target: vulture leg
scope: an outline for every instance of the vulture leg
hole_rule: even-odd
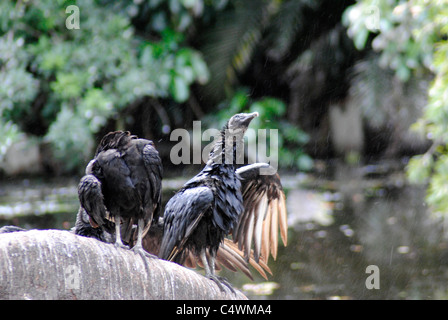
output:
[[[138,219],[137,238],[137,239],[136,243],[132,249],[132,250],[135,253],[146,256],[146,257],[157,258],[157,257],[149,253],[143,248],[142,243],[144,227],[144,220],[142,219]]]
[[[232,286],[228,281],[226,278],[215,275],[215,257],[212,253],[208,258],[206,253],[206,249],[205,248],[201,250],[200,255],[201,260],[204,266],[205,272],[205,277],[206,277],[213,281],[217,284],[221,291],[225,291],[223,285],[227,286],[231,291],[232,293],[236,294],[236,293]]]
[[[121,248],[128,248],[127,246],[123,244],[121,237],[121,233],[120,226],[121,219],[119,215],[115,215],[114,218],[115,223],[115,227],[116,237],[115,246]]]

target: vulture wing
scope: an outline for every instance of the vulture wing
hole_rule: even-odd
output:
[[[146,189],[146,193],[144,197],[145,206],[149,207],[151,217],[145,217],[145,220],[153,219],[153,218],[157,219],[160,215],[161,208],[162,188],[162,179],[163,171],[162,162],[159,156],[158,152],[152,144],[151,142],[145,145],[142,152],[144,165],[148,178],[148,188]],[[152,223],[148,223],[143,233],[143,237],[145,235]]]
[[[253,280],[249,270],[247,271],[242,267],[247,266],[246,260],[242,259],[243,255],[244,255],[235,243],[228,239],[224,239],[224,241],[221,245],[218,251],[217,261],[222,264],[226,266],[229,270],[235,271],[226,264],[227,261],[236,266],[248,277]],[[265,271],[272,275],[272,272],[266,263],[261,260],[256,263],[252,250],[249,260],[249,264],[257,270],[263,278],[267,280],[267,276]],[[225,256],[219,252],[221,251],[225,252],[227,256],[231,256],[229,258],[221,259],[220,258],[221,255]],[[246,264],[241,263],[244,261]]]
[[[112,202],[121,208],[126,209],[133,209],[140,200],[139,195],[135,190],[135,184],[132,178],[132,172],[125,160],[123,154],[119,150],[113,149],[108,149],[110,150],[103,151],[96,157],[96,161],[101,169],[103,185],[103,194],[107,190],[108,195],[106,195],[106,206],[108,206],[108,201]]]
[[[94,227],[91,222],[92,220],[83,207],[80,207],[77,214],[76,219],[75,226],[71,229],[73,233],[83,236],[88,237],[94,238],[103,242],[108,243],[113,243],[115,239],[114,223],[108,220],[105,220],[105,224],[101,226]]]
[[[249,262],[243,258],[244,254],[232,240],[225,238],[218,248],[216,259],[216,271],[222,270],[221,266],[222,266],[233,272],[237,272],[239,270],[245,274],[249,279],[254,280],[251,272],[249,268],[249,264],[257,270],[264,279],[268,279],[265,271],[272,275],[272,272],[268,266],[261,260],[257,263],[254,259],[252,251]],[[202,262],[191,251],[187,251],[184,260],[183,265],[190,268],[195,268],[198,266],[203,268]]]
[[[91,174],[87,174],[81,178],[80,182],[78,186],[78,194],[81,206],[83,207],[88,214],[90,218],[90,224],[94,227],[96,227],[104,225],[107,217],[106,208],[104,204],[104,200],[101,187],[101,183],[95,176]]]
[[[233,238],[235,243],[237,243],[240,250],[244,251],[245,257],[248,261],[253,240],[254,244],[254,260],[257,262],[262,261],[267,264],[270,253],[275,260],[277,255],[278,239],[278,230],[285,246],[287,245],[287,215],[285,201],[285,196],[278,173],[272,174],[262,174],[270,169],[274,169],[268,164],[264,163],[257,163],[239,168],[236,172],[242,183],[242,191],[244,202],[244,211],[239,218],[238,224],[233,232]],[[262,168],[265,172],[260,171]]]
[[[164,233],[160,250],[159,257],[165,260],[169,260],[179,262],[181,258],[176,256],[180,253],[184,251],[184,247],[186,242],[193,232],[206,211],[210,208],[213,202],[214,198],[213,192],[207,187],[193,187],[195,188],[182,189],[169,200],[165,208],[164,217]]]

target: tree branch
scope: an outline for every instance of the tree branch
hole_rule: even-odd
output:
[[[238,290],[235,295],[227,288],[222,292],[214,282],[191,270],[170,262],[154,258],[144,258],[129,250],[117,248],[113,245],[104,243],[91,238],[81,237],[67,231],[57,230],[32,230],[28,231],[0,234],[0,299],[150,299],[176,299],[180,300],[201,299],[248,299]]]

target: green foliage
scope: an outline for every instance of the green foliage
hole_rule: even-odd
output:
[[[430,176],[432,167],[434,163],[433,159],[431,155],[426,154],[424,155],[417,155],[410,159],[407,170],[409,182],[410,181],[413,183],[425,183],[428,177]]]
[[[63,159],[67,168],[74,168],[81,163],[85,163],[87,154],[85,150],[93,150],[94,146],[91,131],[87,130],[89,126],[88,120],[82,117],[70,107],[64,105],[58,113],[57,117],[51,126],[45,138],[53,144],[55,156],[59,159]]]
[[[249,67],[261,44],[266,40],[268,56],[278,59],[284,58],[293,46],[298,31],[303,31],[305,25],[302,21],[304,8],[313,7],[313,1],[217,0],[87,0],[83,1],[65,0],[17,1],[0,1],[0,79],[2,83],[0,90],[0,126],[9,140],[0,143],[0,156],[15,137],[22,132],[36,136],[52,145],[54,155],[71,171],[83,166],[93,153],[95,134],[116,123],[124,124],[123,116],[147,106],[148,97],[168,101],[166,110],[156,110],[162,121],[181,118],[177,111],[184,109],[174,105],[187,106],[202,98],[191,99],[194,84],[204,86],[210,82],[206,92],[230,103],[229,114],[247,109],[260,111],[261,117],[255,124],[256,128],[279,129],[281,166],[309,169],[313,162],[302,150],[309,137],[297,127],[284,120],[287,116],[285,103],[273,97],[260,98],[254,101],[235,91],[239,88],[237,76]],[[72,13],[65,13],[68,5],[78,5],[80,29],[66,29],[66,19]],[[213,104],[198,108],[197,116],[215,109]],[[224,118],[223,107],[218,116]],[[291,22],[284,27],[283,21]]]
[[[265,97],[254,101],[250,99],[246,90],[239,90],[229,101],[223,102],[217,116],[220,122],[226,121],[232,116],[237,113],[244,112],[258,112],[259,116],[252,121],[250,127],[255,130],[262,129],[268,129],[266,145],[270,147],[270,129],[278,130],[278,155],[280,168],[297,168],[303,170],[310,170],[313,165],[313,161],[303,150],[303,146],[307,143],[309,139],[308,135],[297,127],[282,119],[286,111],[286,106],[284,102],[276,98],[270,97]],[[215,121],[215,127],[219,127]]]
[[[411,0],[406,1],[364,0],[358,2],[345,12],[344,21],[349,27],[348,31],[359,49],[367,48],[369,35],[372,39],[371,44],[372,48],[380,52],[380,65],[388,67],[395,71],[396,76],[403,81],[407,81],[413,76],[429,71],[433,73],[434,77],[428,93],[428,101],[421,118],[413,125],[414,129],[433,141],[433,145],[425,154],[415,156],[410,159],[407,169],[408,178],[413,183],[428,183],[426,200],[434,212],[446,215],[448,208],[448,113],[448,57],[448,29],[447,25],[448,17],[448,1],[444,0],[437,1]],[[368,9],[374,6],[378,7],[380,19],[377,30],[368,30],[365,21],[370,18]]]
[[[413,73],[423,67],[428,69],[431,65],[434,42],[437,38],[437,28],[435,28],[434,15],[443,1],[434,2],[421,0],[362,0],[347,9],[344,14],[343,19],[344,24],[348,26],[348,33],[353,39],[355,46],[360,50],[365,49],[369,42],[369,36],[374,36],[371,45],[374,50],[381,52],[380,65],[391,68],[402,81],[407,81]]]
[[[200,48],[210,69],[211,77],[210,81],[206,86],[205,94],[215,101],[220,101],[233,95],[239,87],[238,75],[247,70],[254,61],[254,57],[261,52],[265,55],[267,59],[280,60],[290,54],[299,37],[305,29],[305,13],[307,9],[324,5],[322,1],[300,0],[286,0],[282,1],[274,0],[253,0],[247,1],[235,0],[230,2],[229,9],[219,13],[214,23],[204,30],[202,37],[204,41]]]
[[[52,144],[55,154],[70,170],[85,163],[93,151],[93,136],[111,119],[135,101],[143,97],[172,98],[179,103],[185,102],[190,96],[190,86],[194,83],[204,84],[209,78],[208,69],[200,53],[187,45],[182,31],[189,27],[193,16],[199,14],[205,3],[201,0],[179,1],[169,1],[168,20],[163,22],[164,27],[157,30],[150,39],[136,35],[132,20],[148,5],[160,13],[165,12],[164,1],[148,1],[139,6],[132,1],[125,1],[118,4],[113,1],[88,0],[79,2],[43,0],[39,1],[2,1],[0,5],[0,79],[2,83],[0,90],[0,125],[27,131],[31,119],[37,119],[44,139]],[[80,29],[67,30],[65,23],[68,16],[64,9],[73,3],[79,7]]]
[[[176,31],[180,33],[187,33],[189,29],[194,23],[195,18],[200,18],[209,19],[209,15],[224,8],[227,4],[229,0],[141,0],[139,1],[125,1],[129,3],[126,9],[134,19],[143,20],[146,25],[146,29],[155,32],[162,32],[168,28]]]
[[[448,196],[447,198],[448,190],[447,178],[448,176],[448,156],[444,153],[435,163],[433,167],[434,171],[431,176],[429,185],[428,187],[426,200],[431,206],[433,210],[433,213],[437,215],[441,214],[445,217],[447,212],[448,206]]]
[[[181,103],[186,101],[189,96],[189,86],[195,81],[201,84],[204,84],[208,81],[209,77],[208,69],[200,54],[191,50],[183,49],[175,54],[174,66],[170,83],[170,91],[175,101]]]
[[[448,92],[448,62],[446,58],[448,53],[448,43],[446,39],[448,35],[448,29],[445,24],[448,18],[448,1],[439,1],[435,4],[431,4],[427,9],[426,17],[432,21],[428,26],[438,35],[433,44],[436,49],[432,58],[431,69],[434,73],[435,77],[429,90],[428,99],[428,103],[425,109],[423,116],[415,126],[417,129],[426,133],[427,137],[433,140],[433,145],[423,157],[417,159],[418,163],[423,169],[418,170],[415,166],[410,165],[408,169],[409,175],[411,177],[420,171],[422,178],[428,179],[427,201],[432,207],[434,212],[439,212],[445,214],[448,212],[448,183],[448,151],[446,147],[448,143],[448,104],[447,100]]]
[[[0,140],[0,161],[1,161],[8,148],[15,142],[19,139],[20,135],[20,131],[15,124],[11,121],[9,121],[5,123],[0,119],[0,136],[2,137]]]

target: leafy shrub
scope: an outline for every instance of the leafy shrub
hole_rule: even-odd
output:
[[[2,83],[0,90],[0,127],[5,127],[11,140],[19,130],[41,136],[53,145],[54,153],[64,164],[67,170],[71,170],[83,164],[91,156],[94,145],[93,136],[111,119],[115,118],[125,108],[142,97],[171,98],[180,103],[186,102],[190,94],[190,87],[194,82],[205,83],[208,79],[208,69],[199,52],[187,46],[177,22],[167,23],[151,37],[136,35],[132,20],[146,4],[155,7],[162,5],[159,1],[149,1],[139,7],[132,1],[117,2],[88,0],[79,2],[59,0],[25,1],[16,2],[7,0],[0,3],[0,79]],[[65,11],[70,4],[75,4],[79,7],[80,29],[68,30],[65,25],[68,15]],[[189,11],[197,1],[170,1],[170,10],[178,10],[182,15],[195,13]],[[6,143],[1,142],[0,151],[4,152]],[[154,11],[163,12],[164,7]]]

